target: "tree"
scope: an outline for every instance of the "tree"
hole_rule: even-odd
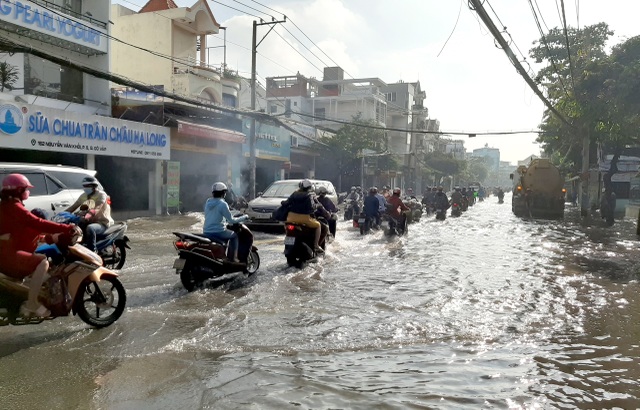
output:
[[[6,62],[0,62],[0,91],[3,92],[5,88],[12,90],[15,83],[19,77],[19,73],[18,68]]]
[[[336,132],[334,136],[327,136],[320,138],[320,144],[316,147],[323,155],[322,157],[334,174],[330,179],[337,179],[340,181],[342,176],[349,175],[353,175],[361,172],[363,151],[370,150],[376,153],[382,153],[386,151],[386,137],[382,130],[371,128],[375,123],[370,120],[363,120],[360,114],[354,116],[351,123],[343,126]]]
[[[436,181],[440,180],[444,177],[459,175],[466,167],[465,161],[458,160],[453,155],[435,151],[424,155],[424,164],[436,178]]]

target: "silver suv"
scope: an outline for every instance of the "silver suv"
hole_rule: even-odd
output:
[[[280,206],[282,201],[286,200],[292,193],[298,189],[299,183],[303,179],[289,179],[287,180],[281,180],[273,182],[261,195],[250,201],[245,212],[251,219],[246,224],[253,229],[264,227],[266,228],[283,226],[282,222],[274,220],[272,216],[273,212]],[[337,206],[338,200],[337,193],[331,181],[310,179],[314,186],[313,189],[317,190],[320,186],[324,186],[328,191],[327,195]]]
[[[25,175],[34,187],[30,189],[30,198],[24,203],[27,209],[41,208],[51,213],[57,213],[63,211],[76,201],[83,192],[82,181],[86,176],[95,176],[96,171],[70,166],[21,163],[0,163],[0,182],[9,174],[16,173]]]

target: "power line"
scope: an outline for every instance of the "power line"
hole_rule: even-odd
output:
[[[564,123],[571,128],[574,128],[569,122],[551,103],[542,93],[515,56],[484,8],[480,0],[469,0],[473,5],[472,9],[476,11],[494,37],[502,47],[503,50],[516,69],[535,93],[554,115],[555,115]]]
[[[546,37],[542,30],[538,16],[532,2],[532,0],[528,0],[538,29],[541,36],[541,38],[553,67],[558,76],[558,78],[565,93],[569,98],[569,94],[565,86],[564,82],[557,66],[554,58],[551,54],[550,48],[546,39]]]
[[[216,3],[231,9],[251,16],[257,18],[261,21],[263,21],[265,20],[261,17],[236,8],[223,3],[219,1],[213,0],[209,0],[212,1],[214,3]]]
[[[460,17],[463,3],[463,0],[461,0],[460,5],[460,6],[457,18],[453,28],[452,31],[448,37],[439,53],[438,52],[437,57],[439,57],[439,56],[442,52],[455,31],[456,28]]]
[[[575,94],[575,83],[573,66],[572,61],[571,52],[568,35],[566,20],[564,0],[561,0],[562,10],[562,17],[563,21],[564,33],[566,44],[569,64],[572,86]]]

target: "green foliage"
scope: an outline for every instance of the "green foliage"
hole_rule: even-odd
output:
[[[625,146],[638,143],[638,130],[640,126],[640,37],[634,37],[616,45],[608,55],[604,46],[613,33],[604,22],[580,29],[569,28],[568,33],[573,69],[572,78],[563,30],[555,28],[544,37],[547,47],[542,39],[534,43],[535,47],[530,50],[530,55],[537,63],[546,62],[547,66],[540,70],[536,80],[545,85],[549,99],[560,112],[573,124],[573,128],[567,126],[547,110],[544,115],[538,140],[552,160],[566,172],[577,172],[581,157],[583,136],[588,133],[592,143],[599,143],[610,153],[620,153]]]
[[[383,153],[386,149],[386,139],[384,131],[368,127],[369,126],[376,125],[370,120],[362,120],[361,115],[359,114],[353,117],[352,123],[344,125],[336,132],[334,136],[323,137],[319,140],[323,145],[318,144],[317,149],[324,154],[323,158],[334,165],[338,175],[347,175],[352,174],[360,169],[361,163],[361,157],[364,150],[368,150],[378,153]],[[387,161],[393,161],[390,157]]]
[[[3,92],[5,88],[12,90],[15,83],[19,77],[18,68],[6,62],[0,62],[0,91]]]
[[[441,177],[446,176],[454,176],[460,174],[466,167],[465,161],[457,160],[453,155],[440,152],[432,152],[424,155],[424,164],[431,172],[431,173]]]

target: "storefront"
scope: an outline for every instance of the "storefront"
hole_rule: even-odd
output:
[[[111,197],[113,211],[140,211],[160,213],[162,185],[162,161],[170,158],[170,133],[169,128],[94,115],[88,115],[52,108],[4,101],[0,103],[0,144],[3,148],[20,150],[29,153],[24,156],[16,155],[16,161],[31,162],[60,163],[66,158],[65,165],[77,165],[97,170],[97,176]]]
[[[171,159],[180,163],[180,184],[179,193],[181,211],[201,211],[206,198],[211,195],[211,185],[217,181],[222,181],[228,184],[239,178],[242,164],[246,161],[242,155],[242,145],[245,141],[245,135],[237,131],[177,119],[177,127],[172,129]]]
[[[318,138],[316,128],[307,125],[291,122],[287,122],[297,133],[290,133],[291,147],[291,155],[290,168],[285,172],[287,179],[315,178],[316,174],[316,159],[319,155],[316,149],[315,142]]]
[[[291,145],[290,131],[280,127],[256,122],[256,192],[262,191],[275,180],[280,180],[285,178],[285,169],[290,165]],[[243,156],[248,160],[250,156],[249,138],[248,137],[242,147]],[[248,186],[248,172],[242,171],[242,180],[243,186]],[[249,131],[250,122],[246,119],[243,129]]]

